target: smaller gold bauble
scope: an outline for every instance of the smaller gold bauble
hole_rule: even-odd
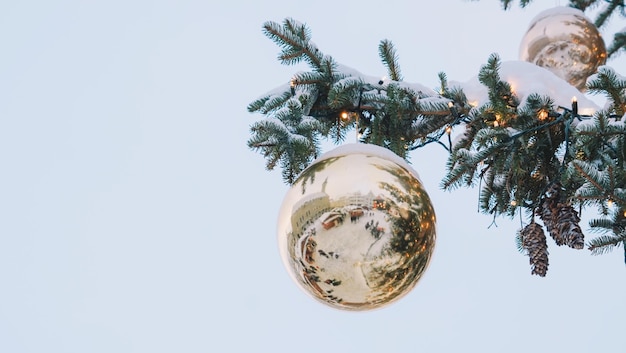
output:
[[[527,61],[549,70],[583,92],[586,88],[587,78],[596,72],[599,66],[604,65],[607,55],[604,41],[596,27],[580,10],[568,7],[557,7],[542,12],[534,18],[524,36],[520,45],[520,60]]]

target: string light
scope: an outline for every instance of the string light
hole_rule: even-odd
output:
[[[539,120],[543,121],[543,120],[547,119],[549,114],[548,113],[547,111],[542,109],[538,112],[538,116]]]
[[[510,205],[515,207],[516,205],[517,207],[517,203],[516,200],[512,200],[510,203]]]
[[[578,105],[577,98],[575,95],[572,99],[572,114],[575,116],[579,115],[578,114]]]
[[[362,135],[359,130],[359,114],[355,112],[343,111],[342,111],[339,116],[342,122],[347,123],[353,119],[355,119],[355,131],[356,141],[359,142],[359,141],[362,136]]]
[[[458,113],[454,105],[453,101],[449,101],[448,103],[448,107],[453,116],[457,117],[458,115]]]

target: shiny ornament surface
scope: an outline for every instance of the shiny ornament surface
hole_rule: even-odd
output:
[[[557,7],[543,12],[534,18],[524,36],[520,45],[520,60],[527,61],[549,70],[580,90],[584,92],[587,78],[596,72],[599,66],[605,64],[607,55],[604,41],[594,24],[580,10],[568,7]]]
[[[436,239],[435,214],[430,199],[417,174],[404,160],[387,149],[370,144],[347,144],[339,147],[325,154],[312,163],[297,179],[285,196],[280,210],[277,230],[279,247],[283,262],[294,281],[308,294],[319,301],[337,309],[352,310],[368,310],[382,307],[395,301],[410,292],[422,276],[430,261]]]

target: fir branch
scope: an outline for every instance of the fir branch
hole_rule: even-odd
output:
[[[574,8],[581,9],[579,10],[584,11],[593,6],[597,4],[598,0],[570,0],[570,6]]]
[[[588,248],[594,256],[606,253],[612,250],[617,245],[621,244],[626,247],[626,209],[623,203],[622,206],[613,210],[609,218],[592,219],[589,223],[592,231],[597,232],[605,233],[605,234],[591,240],[588,245]]]
[[[499,71],[500,69],[500,59],[498,55],[493,52],[488,59],[487,64],[480,69],[478,78],[480,82],[489,88],[495,87],[500,81]],[[490,99],[491,103],[492,102],[497,99]],[[490,92],[490,98],[492,98],[491,94],[494,92]]]
[[[288,91],[286,91],[281,94],[277,94],[269,95],[262,97],[249,104],[247,108],[249,112],[259,112],[262,114],[268,114],[279,109],[285,105],[290,98],[291,100],[292,94]]]
[[[601,172],[597,168],[591,164],[583,161],[577,160],[573,160],[571,164],[576,171],[587,181],[600,192],[603,193],[606,191],[602,184],[603,176]]]
[[[523,242],[523,234],[521,228],[516,234],[515,241],[516,247],[519,252],[524,255],[528,255],[528,250],[524,247]]]
[[[513,213],[521,209],[541,218],[548,231],[557,243],[580,249],[583,240],[578,214],[570,203],[576,201],[581,207],[596,203],[603,215],[610,211],[606,200],[614,201],[621,211],[626,203],[626,173],[625,169],[626,141],[625,125],[620,121],[626,110],[626,79],[605,66],[588,80],[588,92],[605,94],[609,100],[606,110],[595,113],[593,124],[575,121],[571,110],[554,108],[551,98],[532,94],[526,96],[523,108],[507,82],[500,78],[500,57],[493,53],[479,72],[479,81],[488,88],[488,101],[479,107],[470,107],[462,89],[448,86],[446,74],[439,72],[440,93],[424,93],[422,87],[403,83],[395,49],[390,40],[380,41],[379,55],[392,81],[382,83],[337,64],[332,57],[323,55],[311,40],[311,33],[305,25],[288,18],[281,24],[267,21],[263,27],[264,33],[280,47],[279,60],[288,66],[305,60],[312,71],[298,73],[291,78],[291,86],[285,85],[249,104],[248,111],[262,113],[266,118],[252,125],[248,147],[264,154],[267,170],[281,166],[283,179],[291,184],[319,153],[319,138],[328,136],[337,143],[343,141],[348,130],[357,125],[362,142],[380,145],[407,159],[407,152],[434,142],[440,144],[450,152],[441,186],[446,189],[462,186],[473,186],[479,181],[479,206],[481,211],[496,216]],[[543,230],[534,220],[518,234],[518,248],[529,255],[534,274],[545,276],[547,269],[547,247]],[[594,231],[611,226],[612,234],[589,242],[592,252],[602,253],[624,241],[623,220],[600,220],[589,223]],[[623,10],[623,1],[610,1],[609,7],[602,10],[596,23],[600,26],[618,9]],[[617,34],[608,55],[616,53],[626,46],[626,32]],[[583,10],[604,2],[597,0],[571,0],[569,6]],[[453,144],[448,131],[459,124],[464,129]],[[348,111],[352,120],[340,120],[341,111]],[[501,0],[506,11],[513,0]],[[564,186],[556,192],[552,189],[560,180]],[[525,7],[531,0],[520,0],[520,6]],[[577,129],[569,137],[569,124]]]
[[[622,50],[626,50],[626,33],[624,32],[619,32],[614,35],[613,41],[609,47],[607,49],[607,58],[611,58],[620,54]]]
[[[594,24],[597,28],[601,28],[606,22],[614,12],[616,9],[621,8],[623,9],[624,6],[623,1],[607,1],[608,3],[607,7],[602,11],[598,14]]]
[[[513,0],[501,0],[503,9],[505,10],[509,10]],[[529,3],[530,5],[531,0],[520,0],[520,2],[519,6],[522,8],[526,7]]]
[[[297,88],[302,89],[305,91],[316,91],[319,86],[325,86],[329,84],[328,77],[322,72],[317,71],[315,72],[300,72],[294,75],[292,80],[292,84]]]
[[[452,189],[461,185],[461,180],[464,180],[465,185],[469,186],[473,185],[473,181],[475,177],[477,166],[488,158],[491,158],[494,153],[502,147],[499,145],[492,145],[480,151],[474,152],[461,148],[453,151],[449,158],[447,167],[448,171],[445,176],[444,176],[440,185],[444,189]]]
[[[618,235],[606,235],[597,237],[588,242],[588,248],[591,252],[592,255],[600,255],[605,254],[613,250],[617,246],[621,244],[625,244],[626,240],[626,233],[622,233]]]
[[[359,78],[349,77],[334,84],[333,84],[328,93],[327,99],[327,103],[330,108],[339,110],[343,109],[352,110],[360,109],[358,102],[364,85],[364,82]]]
[[[402,77],[399,66],[395,48],[392,42],[388,40],[382,40],[379,45],[379,55],[383,63],[387,69],[390,79],[394,81],[402,81]]]
[[[599,68],[598,72],[589,79],[587,83],[587,87],[590,93],[603,94],[607,97],[612,104],[613,110],[614,108],[617,115],[624,115],[626,112],[626,97],[625,93],[626,87],[626,79],[617,75],[613,69],[606,66]]]
[[[290,18],[286,18],[283,22],[282,26],[275,22],[266,22],[263,26],[263,33],[281,47],[282,51],[278,58],[283,64],[292,65],[297,63],[304,59],[313,68],[317,70],[321,70],[323,66],[324,56],[315,45],[310,42],[310,32],[306,25],[300,23]]]
[[[248,142],[248,148],[261,152],[266,159],[266,169],[273,170],[278,164],[281,168],[284,181],[291,184],[300,172],[304,170],[319,153],[319,145],[318,138],[319,132],[322,127],[318,121],[312,118],[303,116],[302,107],[297,100],[291,99],[283,109],[276,111],[273,117],[258,121],[251,126],[252,135]]]
[[[605,233],[610,232],[614,230],[617,224],[615,220],[614,219],[606,218],[600,218],[598,219],[593,219],[589,221],[589,224],[591,231],[596,232]]]
[[[444,72],[440,72],[439,71],[438,76],[440,83],[440,93],[444,96],[446,96],[446,94],[449,90],[447,78],[447,76]]]

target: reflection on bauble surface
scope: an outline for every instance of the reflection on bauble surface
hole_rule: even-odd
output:
[[[435,214],[429,198],[415,171],[399,157],[382,147],[362,144],[352,144],[339,147],[318,159],[301,174],[285,196],[279,216],[278,239],[283,262],[296,283],[317,300],[336,308],[348,310],[367,310],[381,307],[398,299],[409,292],[422,276],[430,260],[435,242]]]

